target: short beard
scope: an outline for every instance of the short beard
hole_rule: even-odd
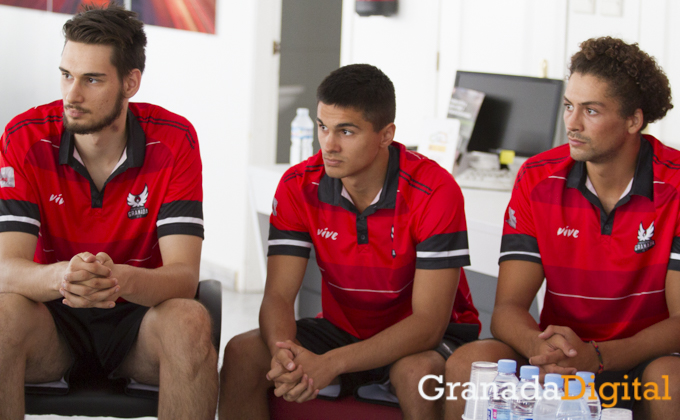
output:
[[[122,91],[118,95],[112,111],[101,120],[88,125],[82,125],[74,122],[70,122],[65,112],[63,114],[63,123],[66,130],[73,134],[84,135],[96,133],[101,131],[107,127],[113,124],[120,115],[123,110],[124,95]]]

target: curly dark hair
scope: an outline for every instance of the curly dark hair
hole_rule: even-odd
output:
[[[620,39],[610,37],[590,38],[580,44],[580,50],[571,57],[570,74],[577,73],[594,76],[607,82],[609,86],[609,92],[612,97],[618,98],[620,106],[620,113],[624,118],[632,115],[638,108],[642,110],[644,120],[642,130],[646,127],[648,123],[659,120],[664,117],[669,110],[673,108],[670,85],[667,76],[652,57],[640,49],[637,43],[627,44]]]
[[[66,41],[98,45],[110,45],[113,49],[111,62],[116,68],[120,80],[134,69],[138,69],[143,73],[145,65],[145,48],[147,41],[142,22],[138,19],[136,13],[124,9],[113,1],[104,7],[89,5],[84,6],[82,11],[64,24],[63,31]]]
[[[396,103],[394,86],[390,79],[378,68],[368,64],[350,64],[335,70],[324,79],[317,90],[317,101],[325,104],[354,109],[362,113],[364,119],[372,124],[373,130],[377,132],[394,121],[396,112]]]

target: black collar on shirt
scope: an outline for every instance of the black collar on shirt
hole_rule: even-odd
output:
[[[641,137],[641,143],[637,161],[636,168],[631,189],[627,196],[634,195],[644,196],[653,201],[653,150],[651,144],[643,137]],[[577,188],[582,194],[586,195],[586,191],[590,193],[586,186],[587,173],[585,162],[577,161],[571,169],[567,178],[567,187],[572,188]]]
[[[632,195],[636,195],[646,197],[653,202],[653,150],[651,144],[643,137],[641,137],[641,143],[631,190],[626,195],[620,199],[609,214],[606,213],[598,197],[589,190],[586,186],[587,173],[585,162],[577,161],[571,169],[568,175],[566,184],[568,188],[576,188],[587,200],[600,209],[601,234],[606,235],[612,234],[616,209],[630,201]]]
[[[394,209],[396,204],[396,199],[399,177],[399,151],[396,147],[391,145],[389,148],[389,157],[386,176],[380,196],[377,202],[366,208],[362,214],[365,216],[372,214],[378,209]],[[358,211],[354,205],[342,195],[343,184],[340,178],[332,178],[325,174],[319,182],[318,197],[320,201],[328,204],[341,207],[347,210],[358,214]]]
[[[146,144],[145,134],[135,115],[128,108],[127,116],[128,137],[126,146],[127,148],[127,168],[140,167],[144,164]],[[73,135],[67,130],[63,130],[59,152],[59,164],[68,164],[74,168],[74,151],[75,143]]]
[[[91,208],[102,208],[105,188],[109,181],[119,174],[130,168],[142,167],[145,159],[146,141],[145,134],[135,115],[128,108],[127,113],[127,120],[128,136],[126,146],[126,161],[117,168],[108,178],[104,184],[101,191],[99,191],[86,168],[74,156],[75,143],[73,134],[66,130],[63,131],[59,150],[59,165],[68,165],[89,181],[91,192]]]

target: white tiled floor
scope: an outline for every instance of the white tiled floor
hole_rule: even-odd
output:
[[[258,315],[260,306],[262,299],[262,293],[238,293],[228,290],[223,290],[222,315],[222,323],[221,346],[219,360],[219,365],[221,365],[224,348],[231,337],[241,333],[258,327]],[[88,417],[64,417],[53,415],[37,416],[39,415],[29,415],[24,418],[31,420],[56,420],[60,419],[77,420],[91,420],[96,418]],[[142,419],[152,419],[147,417]]]

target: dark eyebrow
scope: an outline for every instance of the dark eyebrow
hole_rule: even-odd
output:
[[[86,73],[82,76],[89,77],[105,77],[108,75],[105,73]],[[59,70],[64,73],[70,73],[71,72],[61,67],[59,67]]]
[[[589,101],[585,102],[579,104],[581,105],[584,106],[590,106],[594,105],[606,108],[606,106],[604,103],[596,101]],[[571,104],[572,102],[565,96],[564,95],[564,100],[569,103]]]
[[[341,123],[336,126],[335,128],[342,128],[351,127],[359,129],[360,127],[353,123],[349,122],[344,122],[346,123]],[[321,119],[317,117],[317,122],[322,125],[325,125]]]

